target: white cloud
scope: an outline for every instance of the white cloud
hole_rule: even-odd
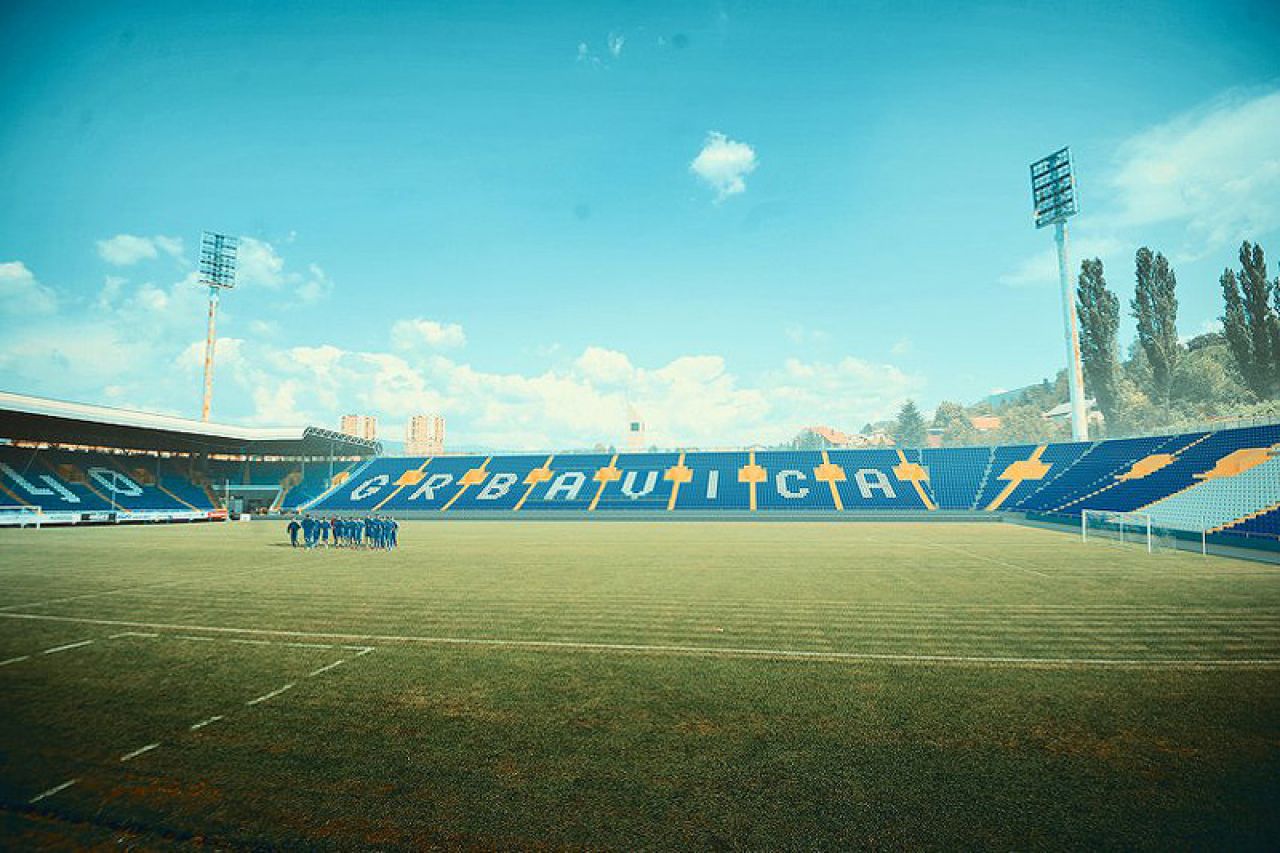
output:
[[[611,56],[616,59],[622,54],[626,39],[624,35],[620,34],[610,33],[607,39],[607,44],[608,50]]]
[[[237,284],[242,286],[261,287],[272,290],[291,289],[293,297],[303,304],[313,304],[326,298],[333,292],[334,284],[325,271],[317,263],[308,264],[305,274],[286,269],[285,261],[271,243],[251,237],[241,237],[239,244],[237,259]]]
[[[914,351],[914,343],[910,338],[902,337],[895,342],[890,349],[891,354],[897,356],[907,355]]]
[[[1058,284],[1059,278],[1057,248],[1051,244],[1036,254],[1027,258],[1014,270],[999,276],[1000,283],[1012,287],[1033,287]],[[1110,268],[1109,260],[1114,260],[1121,251],[1127,248],[1127,243],[1115,237],[1085,237],[1078,239],[1069,239],[1068,246],[1069,253],[1070,273],[1073,278],[1078,275],[1080,259],[1098,257],[1104,261],[1104,265]]]
[[[797,430],[802,424],[796,422],[797,414],[804,413],[799,419],[811,424],[815,421],[836,426],[853,426],[890,417],[908,397],[916,396],[924,387],[923,379],[889,364],[876,364],[850,356],[835,362],[803,362],[795,359],[787,360],[782,371],[770,375],[763,384],[777,419],[790,422]]]
[[[333,423],[343,411],[361,411],[378,415],[385,424],[397,423],[418,412],[441,412],[450,418],[457,441],[513,450],[581,447],[620,441],[630,405],[649,423],[651,441],[662,446],[695,445],[710,447],[785,440],[805,424],[816,421],[849,427],[888,416],[922,385],[921,380],[889,365],[879,365],[852,358],[826,363],[794,360],[746,384],[716,355],[681,355],[654,369],[639,367],[624,352],[589,346],[563,368],[531,373],[484,371],[436,352],[415,357],[387,352],[346,350],[332,345],[279,349],[266,340],[219,343],[218,383],[224,394],[229,382],[255,408],[247,420],[257,423]],[[202,343],[192,341],[183,363],[190,382],[197,380]]]
[[[477,368],[454,355],[467,341],[461,325],[420,318],[401,320],[390,326],[386,348],[352,351],[321,340],[310,346],[282,345],[272,323],[235,320],[234,311],[253,303],[251,291],[227,300],[218,339],[214,407],[214,419],[269,425],[308,423],[333,426],[344,411],[368,412],[393,425],[421,412],[441,412],[450,418],[457,441],[513,450],[580,447],[621,441],[631,405],[649,424],[651,442],[664,446],[720,446],[785,440],[805,424],[818,421],[849,427],[890,414],[921,382],[893,367],[849,359],[832,362],[788,361],[779,368],[750,378],[736,375],[720,354],[685,354],[646,368],[624,351],[589,345],[570,358],[560,352],[552,369],[497,372]],[[0,340],[0,374],[19,386],[71,398],[194,415],[200,406],[205,297],[192,273],[166,286],[109,276],[95,300],[52,307],[50,316],[21,324]],[[39,293],[38,284],[23,264],[0,264],[0,294]],[[265,288],[299,287],[285,266],[270,262],[276,253],[263,249],[255,279]],[[270,289],[258,299],[274,300]]]
[[[275,289],[285,284],[284,261],[271,244],[251,237],[241,237],[239,243],[237,253],[237,285],[259,286]]]
[[[1119,204],[1115,219],[1117,226],[1141,226],[1170,221],[1184,223],[1193,253],[1206,251],[1253,237],[1280,224],[1280,117],[1280,91],[1250,98],[1234,94],[1132,137],[1120,146],[1110,184]]]
[[[423,344],[434,349],[450,349],[465,346],[466,338],[463,328],[458,324],[447,324],[421,318],[397,321],[392,328],[392,344],[398,350],[412,350]]]
[[[1178,262],[1192,261],[1280,226],[1280,113],[1280,91],[1252,96],[1233,93],[1131,136],[1116,147],[1107,171],[1088,182],[1092,204],[1074,223],[1080,236],[1071,244],[1072,275],[1077,275],[1079,258],[1128,255],[1151,239],[1152,228],[1159,226],[1181,243],[1165,253]],[[999,278],[1009,286],[1043,285],[1057,281],[1056,251],[1050,246]]]
[[[592,67],[598,68],[603,65],[601,58],[594,53],[586,42],[580,42],[577,47],[576,60],[579,64],[586,64]]]
[[[8,314],[41,315],[55,312],[57,305],[57,298],[53,291],[40,283],[29,269],[20,260],[11,262],[0,262],[0,312]]]
[[[129,266],[144,260],[156,259],[161,252],[176,258],[181,258],[184,250],[182,238],[161,236],[147,237],[124,234],[120,234],[110,238],[97,241],[97,250],[100,257],[108,263],[119,266]]]
[[[792,343],[799,345],[807,345],[826,344],[830,339],[830,334],[823,330],[810,328],[801,324],[790,324],[783,329],[786,336]]]
[[[625,385],[635,376],[635,370],[627,356],[621,352],[593,346],[589,346],[578,359],[574,360],[574,366],[579,374],[591,382],[606,385]]]
[[[301,302],[309,304],[317,302],[326,298],[332,293],[333,283],[321,267],[313,263],[308,265],[308,274],[302,282],[295,289],[295,294]]]
[[[717,203],[731,196],[746,191],[745,177],[757,168],[758,163],[754,149],[748,144],[729,139],[726,135],[717,131],[710,131],[702,148],[690,165],[689,169],[717,193]]]

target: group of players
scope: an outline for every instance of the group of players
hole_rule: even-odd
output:
[[[291,545],[296,548],[337,547],[394,550],[398,545],[398,523],[390,516],[369,516],[362,519],[338,518],[313,518],[309,515],[304,515],[299,519],[291,519],[287,527]]]

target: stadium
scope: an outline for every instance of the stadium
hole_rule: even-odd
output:
[[[631,10],[438,4],[360,10],[345,5],[173,7],[147,2],[71,10],[16,2],[0,16],[0,343],[0,849],[427,850],[1276,849],[1280,828],[1280,271],[1260,245],[1280,246],[1276,9],[1250,2],[1117,8],[667,6]],[[1073,75],[1047,61],[1069,32],[1093,58]]]

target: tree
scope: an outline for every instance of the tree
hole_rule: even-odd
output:
[[[1226,345],[1220,343],[1197,347],[1189,351],[1180,361],[1175,372],[1173,397],[1180,403],[1186,414],[1192,418],[1208,417],[1228,409],[1249,397],[1249,392],[1240,382],[1230,351]]]
[[[973,425],[969,415],[960,403],[945,401],[938,404],[932,423],[933,428],[942,430],[942,443],[947,446],[957,446],[975,444],[979,438],[979,433]]]
[[[1001,425],[998,431],[999,442],[1006,444],[1029,443],[1043,443],[1065,438],[1063,427],[1044,417],[1040,406],[1033,405],[1019,405],[1001,412]]]
[[[925,444],[926,431],[925,422],[914,401],[906,400],[899,412],[894,427],[894,438],[897,445],[912,447],[919,447]]]
[[[1176,326],[1178,304],[1176,294],[1176,277],[1163,255],[1143,246],[1136,254],[1136,285],[1135,296],[1131,303],[1132,314],[1137,320],[1138,341],[1146,355],[1152,371],[1151,396],[1167,404],[1173,375],[1180,352]]]
[[[830,442],[820,434],[809,428],[805,428],[798,433],[791,443],[792,448],[798,450],[823,450],[830,447]]]
[[[1260,246],[1244,241],[1239,253],[1241,268],[1239,276],[1228,267],[1220,278],[1224,299],[1223,327],[1228,344],[1244,382],[1261,399],[1280,396],[1280,278],[1273,284],[1267,281],[1264,251]],[[1275,305],[1268,304],[1273,294]]]
[[[1114,421],[1118,402],[1119,366],[1117,343],[1120,307],[1118,298],[1107,288],[1102,261],[1095,258],[1082,261],[1077,291],[1077,305],[1080,324],[1080,347],[1086,386],[1096,401],[1099,409],[1108,421]]]

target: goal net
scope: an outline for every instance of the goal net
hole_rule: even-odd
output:
[[[1153,523],[1151,516],[1145,513],[1095,510],[1084,510],[1081,515],[1081,529],[1082,541],[1087,544],[1096,543],[1140,546],[1149,553],[1177,550],[1177,540],[1171,529]]]
[[[24,527],[29,526],[40,527],[42,518],[42,512],[39,506],[23,505],[0,505],[0,526]]]

